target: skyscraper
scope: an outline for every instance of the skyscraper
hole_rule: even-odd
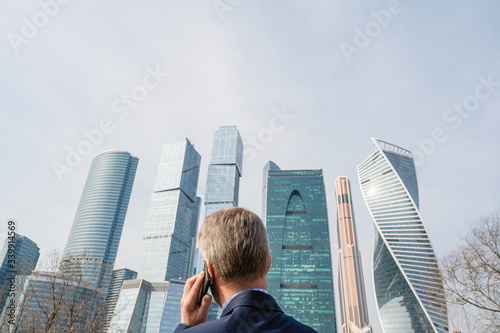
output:
[[[27,237],[17,234],[16,234],[11,243],[14,246],[13,251],[14,256],[9,256],[9,237],[5,241],[3,247],[0,253],[0,312],[4,305],[8,295],[11,281],[7,278],[13,274],[17,274],[16,279],[17,279],[30,275],[37,265],[40,253],[37,244]]]
[[[271,161],[269,161],[264,167],[262,177],[263,186],[262,191],[262,209],[261,213],[262,219],[265,223],[266,210],[265,212],[266,207],[267,195],[267,188],[268,172],[271,171],[281,170],[278,165]]]
[[[330,242],[325,189],[322,170],[300,170],[284,171],[268,171],[267,185],[266,224],[272,258],[272,262],[268,277],[268,290],[285,312],[300,321],[312,327],[321,333],[336,332],[336,323]]]
[[[342,317],[342,333],[371,333],[372,331],[369,322],[363,276],[362,263],[357,236],[352,201],[350,183],[348,177],[337,177],[336,182],[337,222],[339,273],[339,280],[340,298]]]
[[[153,282],[160,282],[187,278],[191,253],[191,224],[196,220],[192,217],[198,213],[198,202],[196,198],[201,157],[187,138],[175,139],[164,145],[162,153],[154,192],[151,201],[145,226],[143,247],[138,278]]]
[[[221,126],[218,130],[214,132],[212,147],[211,162],[208,168],[207,181],[205,191],[205,218],[219,210],[238,206],[239,192],[239,184],[242,173],[243,153],[244,146],[239,132],[236,126]],[[203,257],[197,248],[195,263],[194,274],[200,273],[203,267]]]
[[[238,130],[235,126],[222,126],[214,133],[213,140],[211,162],[208,167],[208,171],[205,195],[205,217],[219,210],[234,207],[238,205],[240,178],[242,174],[243,154],[243,143]]]
[[[163,147],[155,188],[151,201],[146,222],[143,241],[144,240],[138,279],[124,282],[122,289],[119,296],[109,332],[159,332],[161,327],[169,326],[164,320],[173,321],[177,324],[180,320],[180,306],[179,287],[188,276],[195,244],[193,237],[196,231],[201,199],[196,197],[201,157],[187,138],[173,139]]]
[[[416,174],[412,152],[382,140],[372,139],[375,145],[371,153],[358,167],[358,175],[364,199],[375,225],[375,235],[373,261],[373,277],[376,299],[380,320],[385,333],[428,332],[443,333],[448,332],[447,311],[440,272],[431,243],[419,212],[419,200]]]
[[[137,272],[126,268],[121,268],[123,269],[113,270],[111,280],[110,282],[105,304],[105,308],[104,315],[106,319],[108,325],[113,315],[120,291],[124,281],[129,280],[136,279],[137,275]]]
[[[83,276],[88,281],[98,285],[104,295],[108,291],[108,286],[116,256],[138,163],[138,158],[131,156],[128,152],[116,150],[110,150],[102,153],[93,160],[63,255],[62,268]]]

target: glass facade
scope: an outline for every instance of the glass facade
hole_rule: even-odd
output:
[[[322,170],[295,170],[293,171],[268,171],[267,186],[266,222],[272,259],[272,263],[268,276],[268,291],[276,300],[285,313],[310,326],[321,333],[336,332],[336,321],[329,231],[325,190]]]
[[[238,204],[240,178],[242,174],[243,154],[243,143],[238,130],[235,126],[221,126],[218,131],[215,131],[213,139],[211,162],[208,169],[205,197],[205,217],[219,210],[237,206]]]
[[[173,333],[180,322],[181,318],[180,308],[180,304],[183,294],[185,283],[185,281],[179,281],[171,280],[170,283],[167,295],[166,296],[165,308],[163,312],[163,317],[162,319],[160,332],[165,333]]]
[[[192,243],[193,223],[197,223],[197,217],[199,209],[199,202],[196,196],[201,158],[189,140],[185,138],[173,140],[164,145],[160,162],[155,189],[151,201],[146,222],[144,233],[143,247],[138,278],[144,279],[150,282],[161,282],[179,278],[186,279],[189,272],[189,264],[192,260]]]
[[[95,331],[95,325],[99,320],[99,309],[98,307],[101,303],[101,295],[95,288],[95,286],[87,282],[83,283],[77,279],[73,280],[69,276],[50,273],[33,272],[33,274],[25,278],[25,282],[19,300],[20,304],[16,311],[17,327],[19,332],[41,332],[47,330],[46,326],[50,324],[50,332],[86,332]]]
[[[106,322],[109,323],[113,315],[118,297],[124,281],[136,279],[137,275],[137,272],[126,268],[115,270],[113,271],[109,286],[105,304],[105,309],[104,314],[106,318]]]
[[[108,333],[136,333],[143,332],[143,326],[145,326],[145,319],[147,311],[147,306],[149,299],[149,293],[152,289],[151,284],[143,280],[128,280],[124,282],[117,301],[114,314],[109,327]]]
[[[425,332],[442,333],[448,332],[448,320],[444,292],[440,273],[433,249],[419,211],[417,179],[412,154],[405,149],[380,140],[373,139],[375,146],[370,155],[358,167],[358,175],[364,199],[375,224],[375,234],[373,265],[373,277],[377,304],[381,323],[385,333]]]
[[[107,291],[118,248],[130,197],[138,163],[138,158],[132,156],[127,152],[114,150],[101,153],[93,160],[78,208],[63,255],[63,262],[61,267],[77,274],[82,274],[86,280],[100,286],[103,294]]]
[[[25,276],[30,275],[35,268],[39,258],[40,253],[37,244],[27,237],[17,234],[11,243],[15,246],[15,258],[13,258],[11,254],[9,257],[9,237],[5,241],[3,247],[0,253],[1,266],[0,267],[0,309],[3,309],[9,293],[10,281],[6,279],[13,273],[9,273],[15,271],[17,275],[21,275]],[[12,263],[12,259],[15,259],[14,266],[10,267],[10,263]]]
[[[277,171],[281,170],[278,165],[271,161],[269,161],[264,167],[262,177],[263,188],[262,189],[262,205],[261,216],[263,221],[265,222],[266,211],[265,210],[266,206],[267,194],[267,186],[268,172],[271,171]]]
[[[111,321],[109,333],[127,332],[130,333],[173,333],[180,321],[180,304],[184,289],[185,281],[179,280],[172,280],[168,282],[156,282],[150,283],[141,279],[136,280],[129,280],[124,282],[116,307],[115,314]]]

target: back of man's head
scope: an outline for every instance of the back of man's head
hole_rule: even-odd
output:
[[[254,213],[245,209],[236,207],[216,212],[207,217],[202,225],[198,234],[198,240],[200,249],[205,258],[212,264],[220,281],[226,284],[235,284],[252,281],[263,277],[267,274],[270,262],[270,252],[266,228],[260,218]]]

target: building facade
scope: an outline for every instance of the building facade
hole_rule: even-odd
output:
[[[104,330],[105,324],[103,319],[104,311],[104,299],[100,291],[92,283],[66,273],[44,272],[34,272],[29,276],[25,277],[23,286],[20,290],[20,295],[16,310],[15,321],[19,332],[43,332],[47,330],[55,332],[96,332]]]
[[[137,272],[126,268],[121,268],[123,269],[113,270],[106,298],[104,315],[107,323],[109,323],[113,315],[120,291],[124,281],[128,280],[132,280],[137,278]]]
[[[180,303],[182,298],[185,282],[180,280],[172,280],[168,282],[151,282],[141,279],[124,281],[118,300],[116,304],[116,309],[121,309],[121,311],[117,311],[113,317],[108,332],[111,333],[172,333],[180,322],[181,318],[180,313]]]
[[[261,216],[263,221],[265,222],[266,211],[267,193],[267,188],[268,172],[271,171],[277,171],[281,170],[278,165],[271,161],[268,161],[264,167],[262,177],[262,205]]]
[[[239,132],[236,126],[220,126],[218,130],[214,132],[212,144],[211,162],[208,168],[207,179],[205,191],[205,218],[217,211],[238,206],[240,181],[242,174],[244,145]],[[197,274],[201,272],[205,263],[201,253],[198,248],[196,251],[193,269],[193,274]],[[220,308],[213,300],[209,310],[208,320],[217,320]]]
[[[143,239],[143,247],[138,278],[153,282],[160,282],[179,279],[186,279],[188,276],[192,250],[192,228],[192,224],[197,222],[196,216],[200,207],[196,197],[201,157],[195,149],[193,144],[186,138],[172,140],[163,147],[155,188],[151,201],[147,217]]]
[[[144,233],[140,267],[136,280],[124,281],[110,325],[109,332],[156,332],[168,332],[163,329],[173,323],[177,325],[180,321],[180,301],[183,293],[179,293],[179,285],[184,285],[192,264],[201,199],[196,196],[201,158],[191,142],[187,138],[173,139],[163,146],[155,188],[148,212]]]
[[[350,183],[348,177],[337,177],[336,182],[337,228],[338,243],[339,281],[340,300],[342,324],[342,333],[373,333],[369,321],[365,290],[361,257],[357,235],[353,207]]]
[[[211,162],[208,168],[207,180],[205,194],[205,218],[218,210],[234,207],[238,205],[240,179],[242,175],[243,157],[243,142],[236,126],[221,126],[214,134],[212,144]]]
[[[432,245],[420,215],[417,179],[412,152],[382,140],[372,139],[375,147],[370,154],[358,167],[358,176],[364,199],[375,225],[375,235],[373,261],[373,278],[376,300],[381,324],[385,333],[427,332],[440,333],[448,332],[448,324],[447,311],[441,276]]]
[[[268,171],[267,185],[266,222],[271,253],[273,261],[268,276],[268,291],[277,301],[285,313],[312,327],[321,333],[336,332],[336,322],[332,267],[332,262],[325,190],[322,170],[298,170]]]
[[[36,243],[27,237],[18,234],[14,237],[6,239],[0,253],[1,266],[0,267],[0,309],[3,309],[8,296],[11,283],[9,279],[14,271],[18,278],[30,275],[35,268],[39,259],[40,251]],[[9,245],[14,246],[13,253],[9,252]]]
[[[63,255],[61,268],[77,275],[82,274],[85,279],[99,286],[104,295],[107,291],[119,244],[138,163],[138,158],[132,156],[126,151],[110,150],[102,153],[93,160]]]

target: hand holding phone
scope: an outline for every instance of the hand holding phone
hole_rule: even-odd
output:
[[[197,305],[200,306],[203,298],[207,293],[208,291],[208,289],[212,281],[211,277],[208,271],[208,269],[206,263],[204,263],[203,271],[205,272],[204,278],[201,286],[199,292],[197,300]]]

